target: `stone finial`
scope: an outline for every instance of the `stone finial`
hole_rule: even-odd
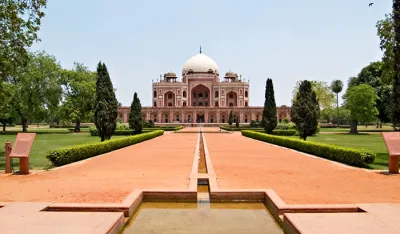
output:
[[[200,54],[202,54],[202,49],[200,44],[200,52],[199,50]]]

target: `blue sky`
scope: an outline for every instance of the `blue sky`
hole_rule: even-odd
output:
[[[376,35],[376,22],[390,12],[392,1],[386,0],[377,1],[373,7],[368,7],[369,0],[337,0],[333,1],[305,0],[268,1],[264,0],[231,1],[225,0],[205,0],[201,1],[183,0],[155,1],[113,0],[71,0],[65,1],[49,0],[46,12],[39,35],[42,41],[33,46],[32,50],[43,50],[55,56],[64,68],[72,68],[74,61],[83,63],[94,70],[100,60],[106,63],[119,100],[124,105],[130,105],[134,92],[138,93],[143,106],[151,105],[151,83],[162,73],[173,71],[179,74],[185,61],[198,53],[200,43],[204,54],[216,61],[222,74],[229,70],[242,74],[243,79],[250,79],[250,106],[263,106],[265,82],[268,77],[273,79],[277,105],[290,105],[294,86],[297,80],[322,80],[330,83],[333,79],[340,79],[346,82],[349,77],[355,75],[366,65],[381,58],[382,53],[379,48],[379,39]]]

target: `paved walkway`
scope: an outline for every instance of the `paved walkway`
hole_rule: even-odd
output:
[[[280,148],[263,142],[244,137],[239,133],[231,134],[205,134],[207,145],[215,172],[217,176],[217,181],[221,189],[273,189],[287,204],[317,204],[328,203],[332,204],[349,203],[400,203],[400,175],[383,175],[358,169],[348,168],[317,158],[308,157],[297,152]]]
[[[6,175],[0,175],[0,202],[17,201],[35,201],[81,203],[107,203],[122,202],[127,195],[137,188],[155,188],[187,189],[189,185],[189,180],[198,134],[166,134],[166,135],[135,145],[111,152],[101,156],[52,171],[43,172],[26,176]]]

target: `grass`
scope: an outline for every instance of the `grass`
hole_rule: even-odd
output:
[[[384,131],[391,131],[394,129],[390,126],[388,126],[386,125],[382,126],[382,128],[376,128],[375,126],[371,125],[367,127],[359,125],[357,128],[359,132],[368,131],[377,131],[375,132]],[[320,132],[349,132],[350,130],[350,128],[320,128]]]
[[[30,154],[30,169],[47,169],[52,167],[51,162],[45,157],[47,152],[51,150],[80,144],[96,142],[100,142],[100,137],[91,137],[88,133],[66,134],[53,134],[37,134],[34,141]],[[4,145],[7,140],[13,143],[15,139],[16,135],[0,135],[0,147],[4,149]],[[4,150],[0,150],[0,170],[5,170],[5,159]],[[16,171],[19,166],[19,159],[13,159],[13,166]],[[116,139],[125,137],[127,136],[113,136],[112,139]]]
[[[316,136],[308,137],[307,140],[311,141],[324,143],[336,145],[345,147],[354,148],[361,148],[369,150],[377,154],[377,156],[374,161],[370,166],[374,169],[388,169],[388,152],[384,143],[382,136],[379,134],[360,134],[356,135],[352,134],[319,134]],[[298,138],[298,136],[294,136],[294,138]]]

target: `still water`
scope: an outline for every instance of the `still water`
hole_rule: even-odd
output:
[[[125,234],[137,233],[144,234],[152,233],[173,234],[181,234],[185,233],[196,234],[217,234],[227,233],[231,234],[248,233],[283,234],[283,231],[262,203],[173,203],[143,202],[138,210],[127,225],[123,232]]]

